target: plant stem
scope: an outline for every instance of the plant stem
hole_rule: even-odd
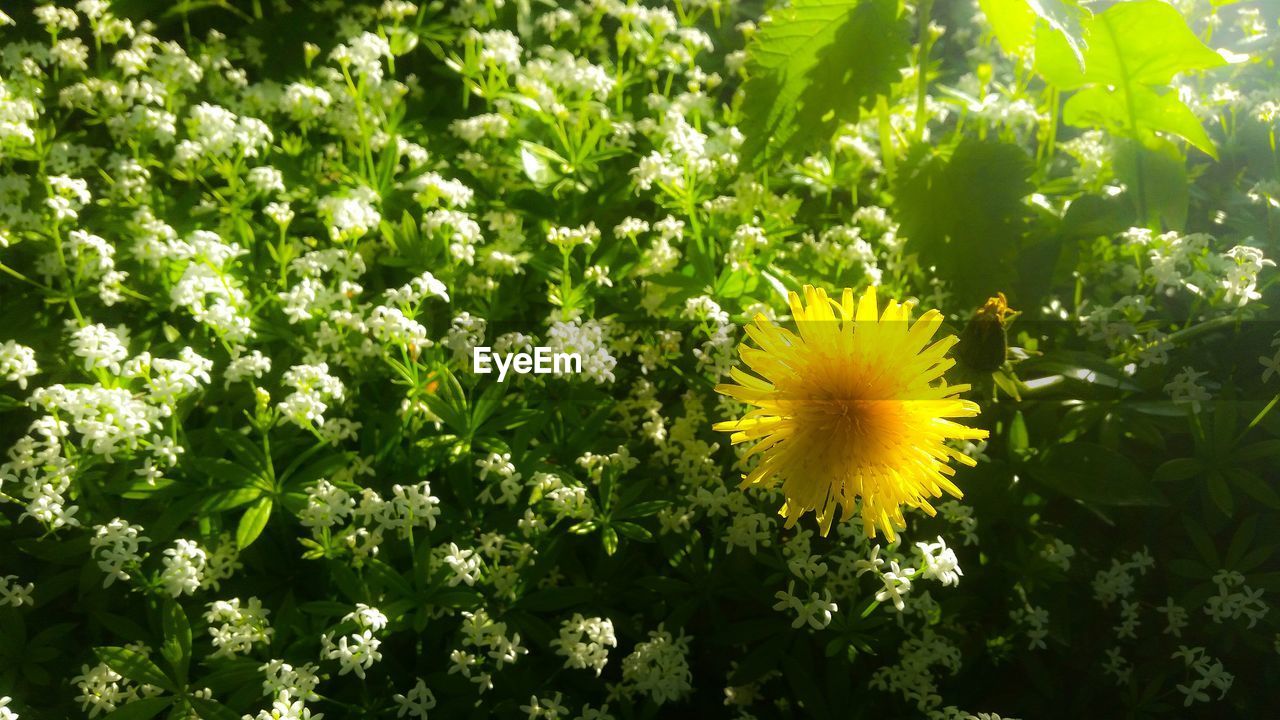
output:
[[[919,35],[916,64],[917,84],[915,138],[917,142],[922,142],[928,119],[926,112],[926,99],[928,86],[927,71],[928,59],[932,38],[930,30],[931,15],[933,0],[921,0],[917,10],[918,29]]]

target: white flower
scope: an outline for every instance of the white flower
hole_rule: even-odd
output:
[[[921,556],[923,564],[918,572],[925,577],[937,580],[944,585],[958,585],[959,579],[963,574],[956,556],[953,550],[947,547],[945,541],[939,536],[936,543],[918,542],[915,547]]]
[[[283,383],[295,390],[281,402],[277,406],[289,421],[303,428],[324,424],[325,420],[323,414],[328,410],[328,402],[343,399],[345,390],[343,383],[337,378],[329,374],[327,363],[322,362],[314,365],[293,365],[283,376]]]
[[[87,373],[97,369],[106,369],[115,375],[120,372],[121,363],[128,357],[127,343],[129,338],[128,330],[123,326],[119,326],[113,330],[100,323],[73,330],[71,334],[71,344],[74,354],[84,359],[83,368]]]
[[[27,389],[27,379],[40,371],[35,360],[35,352],[30,348],[9,340],[0,345],[0,378],[10,382],[16,382],[21,389]]]
[[[1212,397],[1208,390],[1209,383],[1202,384],[1198,381],[1208,373],[1197,371],[1190,367],[1185,367],[1162,389],[1169,394],[1174,404],[1190,405],[1194,413],[1200,411],[1201,403],[1209,401]]]
[[[481,559],[472,549],[461,549],[451,541],[443,555],[443,560],[454,573],[445,580],[450,587],[455,587],[464,583],[468,586],[473,586],[478,579],[481,568]]]
[[[293,699],[286,693],[281,692],[275,699],[270,710],[261,710],[257,716],[243,716],[249,720],[323,720],[323,714],[312,714],[302,699]]]
[[[258,669],[266,675],[262,685],[264,694],[274,697],[283,696],[313,702],[320,699],[315,690],[319,683],[316,665],[312,664],[296,667],[277,659],[263,665]]]
[[[299,521],[306,528],[329,528],[341,522],[353,513],[356,503],[347,491],[332,484],[327,479],[322,479],[315,485],[307,489],[307,505],[299,515]]]
[[[318,202],[317,210],[329,227],[331,239],[336,242],[361,238],[375,229],[381,220],[381,215],[374,205],[378,198],[377,194],[371,189],[366,187],[358,187],[341,194],[328,196]]]
[[[270,371],[272,363],[270,358],[264,355],[258,350],[254,350],[249,353],[240,356],[229,362],[223,373],[226,384],[243,381],[250,378],[259,379]]]
[[[16,608],[24,605],[34,605],[34,601],[31,596],[35,586],[33,582],[22,585],[17,582],[18,578],[14,575],[0,576],[0,606],[8,605]]]
[[[254,644],[269,642],[274,631],[269,625],[266,617],[270,611],[263,608],[257,597],[251,597],[243,607],[239,598],[210,603],[204,616],[215,652],[209,657],[234,658],[242,654],[250,652]]]
[[[418,678],[414,687],[404,694],[395,694],[392,699],[399,706],[397,717],[407,716],[424,720],[428,717],[428,711],[436,707],[437,701],[432,691],[428,688],[422,678]]]
[[[108,574],[103,583],[103,588],[108,587],[117,580],[129,580],[131,576],[123,568],[141,563],[142,558],[139,552],[141,542],[150,542],[149,538],[141,535],[144,527],[131,524],[120,518],[115,518],[105,525],[95,526],[95,536],[90,538],[91,554],[97,561],[99,568]]]
[[[381,611],[374,607],[361,603],[357,603],[355,611],[344,616],[343,620],[353,622],[363,630],[368,630],[376,632],[380,631],[386,627],[388,619]]]
[[[677,700],[692,690],[692,676],[687,659],[690,639],[682,634],[676,638],[660,626],[658,630],[650,631],[648,641],[637,644],[633,652],[623,660],[622,667],[624,684],[629,691],[646,694],[658,705]]]
[[[175,598],[183,594],[192,594],[200,588],[208,557],[205,551],[192,541],[184,539],[175,540],[174,547],[164,550],[164,567],[160,578],[167,592]]]
[[[604,618],[587,618],[576,612],[572,618],[563,622],[557,639],[552,640],[550,646],[557,648],[558,653],[566,658],[565,667],[581,669],[594,668],[598,677],[608,661],[608,647],[617,647],[617,642],[612,621]]]
[[[325,657],[338,660],[340,666],[339,675],[353,673],[362,680],[366,677],[366,671],[383,657],[379,650],[381,642],[369,629],[358,633],[354,633],[341,637],[336,645],[332,644],[330,636],[322,637],[322,643],[326,648]]]

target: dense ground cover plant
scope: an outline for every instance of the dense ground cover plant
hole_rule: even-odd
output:
[[[1280,220],[1277,9],[1271,3],[870,0],[579,2],[294,3],[250,0],[166,4],[85,0],[72,4],[7,4],[0,13],[0,561],[0,718],[668,717],[1264,717],[1280,673],[1277,458],[1280,454],[1273,264]],[[929,411],[858,414],[894,434],[854,433],[846,405],[813,406],[880,371],[916,380],[872,401],[942,403]],[[475,347],[578,353],[581,374],[494,376],[471,372]],[[890,352],[858,333],[918,339],[889,298],[910,302],[945,344]],[[784,339],[833,320],[825,291],[859,340],[817,336],[803,355]],[[776,422],[814,421],[748,450],[753,404]],[[847,446],[914,437],[874,467]],[[845,429],[827,446],[811,434],[828,422]],[[751,472],[774,456],[784,483]],[[969,431],[934,424],[961,416]]]

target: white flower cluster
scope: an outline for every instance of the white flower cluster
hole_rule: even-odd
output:
[[[16,575],[0,576],[0,606],[20,607],[24,605],[34,605],[32,594],[35,588],[34,583],[20,584]]]
[[[829,590],[824,589],[821,596],[813,591],[808,599],[801,599],[794,594],[795,584],[793,580],[785,591],[779,591],[774,595],[778,601],[772,608],[780,612],[795,612],[796,616],[791,625],[794,630],[806,625],[815,630],[825,629],[832,621],[834,613],[838,611],[838,605],[834,603]]]
[[[381,639],[375,634],[385,629],[387,624],[387,617],[375,608],[362,604],[357,604],[356,610],[343,618],[343,625],[355,625],[355,631],[343,635],[333,642],[339,631],[332,630],[323,634],[321,638],[321,658],[337,660],[339,664],[339,675],[353,673],[362,680],[366,677],[366,671],[383,658],[380,651]]]
[[[1049,612],[1044,608],[1032,605],[1026,601],[1024,592],[1023,597],[1023,607],[1017,608],[1010,612],[1010,619],[1017,624],[1025,626],[1029,649],[1048,649],[1045,639],[1048,635]]]
[[[691,691],[692,673],[688,664],[689,645],[692,639],[681,632],[678,636],[674,636],[660,625],[658,629],[650,631],[648,640],[637,644],[633,650],[622,662],[623,687],[627,692],[645,695],[655,703],[660,705],[678,700]]]
[[[209,657],[220,657],[233,658],[251,651],[255,643],[268,643],[274,631],[269,625],[267,617],[270,611],[264,608],[258,598],[252,596],[244,605],[239,598],[211,602],[204,616],[215,652]]]
[[[0,344],[0,377],[9,382],[16,382],[21,389],[26,389],[28,379],[39,372],[34,350],[10,340]]]
[[[561,353],[577,353],[581,359],[582,367],[582,376],[598,384],[612,382],[616,379],[613,370],[617,364],[617,359],[611,354],[607,344],[605,327],[595,320],[580,321],[576,320],[572,322],[556,322],[551,325],[547,338],[547,346],[552,354]]]
[[[283,379],[284,384],[295,390],[276,406],[289,421],[303,428],[325,425],[326,420],[324,414],[329,408],[328,402],[343,400],[345,388],[341,380],[330,374],[328,364],[323,362],[313,365],[295,365],[285,372]]]
[[[265,676],[262,686],[263,693],[269,697],[287,699],[291,704],[297,701],[313,702],[320,699],[315,691],[320,682],[317,666],[309,663],[305,665],[296,667],[278,659],[274,659],[258,668]]]
[[[1106,607],[1118,599],[1127,599],[1134,593],[1135,574],[1144,575],[1154,564],[1154,560],[1144,547],[1144,550],[1133,553],[1129,560],[1124,562],[1114,558],[1109,569],[1098,571],[1092,583],[1093,596]]]
[[[899,663],[883,666],[875,671],[869,683],[870,688],[900,695],[903,699],[915,702],[918,709],[924,711],[940,707],[942,699],[938,692],[938,682],[934,669],[951,674],[958,672],[962,661],[960,649],[927,626],[919,636],[909,638],[901,645]]]
[[[1210,702],[1211,698],[1206,691],[1211,688],[1219,691],[1218,700],[1224,699],[1234,682],[1235,676],[1225,670],[1221,661],[1209,656],[1202,647],[1194,647],[1180,646],[1178,651],[1171,656],[1175,659],[1182,659],[1187,669],[1191,670],[1196,675],[1190,683],[1176,685],[1176,689],[1184,696],[1184,707],[1189,707],[1198,702]]]
[[[132,524],[121,518],[115,518],[106,524],[96,526],[94,536],[90,538],[92,554],[101,570],[107,574],[102,587],[109,587],[117,580],[128,580],[132,577],[125,569],[135,567],[143,560],[140,550],[141,543],[151,540],[141,534],[144,530],[142,526]]]
[[[421,678],[417,678],[414,687],[405,693],[393,695],[393,700],[398,708],[396,717],[406,717],[424,720],[428,719],[428,712],[436,707],[437,702],[434,694],[426,685],[425,681]]]
[[[528,649],[520,644],[520,637],[517,632],[508,637],[506,623],[493,621],[485,609],[481,608],[473,612],[467,611],[462,612],[463,620],[461,630],[464,647],[469,647],[471,651],[460,648],[451,651],[449,674],[459,673],[476,685],[479,694],[493,688],[493,672],[516,662],[518,658],[528,653]]]
[[[163,569],[160,579],[166,591],[175,598],[185,594],[194,594],[206,581],[205,571],[208,563],[208,554],[194,541],[186,539],[177,539],[172,547],[164,551]]]
[[[1269,607],[1262,599],[1264,590],[1260,588],[1254,589],[1247,584],[1243,575],[1238,572],[1223,569],[1214,575],[1213,580],[1217,590],[1216,594],[1206,599],[1204,609],[1205,614],[1220,624],[1229,619],[1233,620],[1243,616],[1248,619],[1248,628],[1252,629],[1269,611]]]
[[[566,658],[564,667],[580,669],[593,668],[598,677],[608,661],[608,648],[618,646],[612,621],[604,618],[587,618],[576,612],[573,617],[563,622],[558,637],[549,643],[558,653]]]
[[[375,204],[378,200],[377,192],[365,187],[357,187],[342,194],[325,197],[317,203],[317,210],[328,226],[331,239],[335,242],[340,242],[358,239],[373,231],[378,225],[382,217]]]

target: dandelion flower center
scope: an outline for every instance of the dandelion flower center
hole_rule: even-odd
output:
[[[942,376],[954,362],[945,355],[956,342],[954,335],[930,342],[943,317],[933,310],[910,323],[911,305],[891,300],[879,314],[874,288],[869,288],[855,304],[852,289],[846,289],[839,303],[829,298],[824,291],[805,286],[803,299],[794,292],[789,300],[799,333],[788,331],[759,316],[745,329],[754,346],[742,343],[740,357],[754,375],[735,367],[730,373],[737,384],[718,385],[717,390],[753,406],[741,419],[716,424],[716,429],[731,432],[733,443],[754,442],[745,459],[760,456],[757,465],[744,477],[743,486],[781,484],[786,501],[780,511],[790,528],[805,513],[813,511],[825,536],[839,507],[845,521],[859,508],[867,536],[883,532],[891,541],[905,524],[903,505],[934,514],[929,500],[946,492],[959,498],[963,494],[950,479],[954,472],[950,460],[972,465],[974,461],[946,444],[949,439],[982,439],[987,433],[950,420],[978,415],[977,404],[957,397],[969,387],[946,384]]]

